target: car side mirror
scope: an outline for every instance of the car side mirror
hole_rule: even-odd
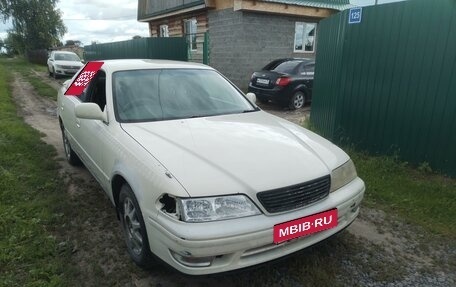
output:
[[[108,121],[106,110],[102,112],[98,104],[94,103],[80,103],[75,106],[75,114],[77,118],[88,119],[96,120],[100,120],[104,122]]]
[[[256,102],[256,95],[253,93],[250,92],[246,94],[247,99],[253,104],[257,103]]]

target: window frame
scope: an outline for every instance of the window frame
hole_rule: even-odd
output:
[[[163,25],[159,25],[159,37],[160,37],[164,38],[169,37],[169,26],[166,24],[161,24]]]
[[[306,53],[310,54],[315,53],[316,43],[316,39],[317,27],[318,23],[314,22],[310,22],[299,21],[295,22],[294,40],[293,51],[295,53]],[[309,37],[313,37],[312,42],[312,50],[310,51],[305,50],[306,45],[305,44],[307,37],[305,37],[305,29],[307,25],[313,25],[314,27],[314,34]],[[301,40],[302,48],[300,49],[296,49],[297,45],[297,30],[299,25],[303,25],[302,30],[303,31]]]
[[[188,19],[185,19],[184,22],[184,33],[187,39],[189,51],[196,51],[198,50],[197,43],[197,32],[198,28],[197,26],[197,22],[196,18],[192,18]],[[195,29],[194,33],[192,33],[192,25],[194,22],[194,29]],[[187,24],[190,23],[189,26],[189,28],[187,28]],[[194,36],[195,37],[193,40],[193,34]],[[190,31],[187,30],[189,29]]]

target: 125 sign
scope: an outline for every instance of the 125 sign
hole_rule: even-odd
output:
[[[349,12],[349,24],[356,24],[361,22],[362,12],[362,8],[360,7],[356,7],[358,8],[351,8]]]

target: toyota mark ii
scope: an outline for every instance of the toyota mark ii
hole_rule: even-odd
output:
[[[207,66],[193,63],[153,60],[110,60],[105,62],[80,96],[66,96],[65,92],[72,80],[65,82],[58,96],[58,114],[67,160],[72,164],[83,163],[99,183],[115,206],[124,233],[127,250],[135,263],[142,266],[157,257],[181,272],[195,275],[223,272],[262,263],[290,254],[324,240],[347,227],[357,216],[365,187],[348,155],[330,142],[306,129],[263,111],[256,106],[254,93],[245,95],[217,71]]]

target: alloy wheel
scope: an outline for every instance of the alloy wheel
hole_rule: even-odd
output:
[[[125,230],[127,237],[127,242],[132,250],[136,255],[140,255],[142,251],[143,247],[143,239],[141,233],[141,225],[138,219],[137,211],[131,199],[127,197],[124,202],[123,211],[123,226]]]

